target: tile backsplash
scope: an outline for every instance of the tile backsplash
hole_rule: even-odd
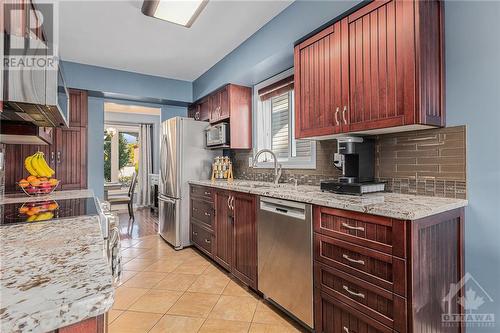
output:
[[[376,136],[375,167],[375,177],[381,181],[385,181],[387,190],[393,192],[456,198],[466,198],[466,126],[453,127],[388,134]],[[316,169],[283,169],[282,181],[291,182],[292,178],[297,179],[299,184],[318,185],[321,180],[337,179],[341,174],[332,164],[333,155],[336,151],[336,140],[317,141],[316,146],[317,157]],[[249,167],[248,160],[252,155],[252,151],[231,151],[234,167],[235,178],[251,180],[272,181],[274,175],[270,169],[256,169]]]

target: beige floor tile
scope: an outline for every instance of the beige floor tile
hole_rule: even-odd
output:
[[[169,246],[160,236],[156,235],[152,237],[144,238],[140,239],[141,241],[133,246],[135,248],[151,248],[164,247]]]
[[[253,297],[231,296],[221,296],[221,297],[209,315],[209,318],[240,321],[251,322],[254,315],[257,305],[258,301]]]
[[[123,270],[141,271],[147,267],[152,265],[152,264],[158,260],[154,259],[148,259],[134,258],[134,259],[127,263],[123,265]]]
[[[122,285],[125,287],[142,288],[149,289],[156,285],[167,276],[167,273],[149,272],[139,272]]]
[[[114,310],[112,309],[107,313],[108,317],[108,321],[109,325],[111,323],[123,313],[125,312],[122,310]]]
[[[170,309],[167,314],[176,315],[194,317],[202,318],[206,318],[219,299],[219,295],[185,292],[180,298]]]
[[[196,333],[199,329],[203,323],[205,319],[203,318],[185,317],[181,316],[165,315],[153,328],[149,333]]]
[[[116,289],[115,294],[115,300],[113,306],[113,310],[125,310],[142,296],[148,291],[148,289],[134,288],[127,288],[122,286]]]
[[[188,260],[183,263],[177,267],[175,268],[173,272],[179,273],[190,274],[202,274],[209,264],[208,262],[200,261]]]
[[[278,311],[274,309],[264,301],[260,301],[257,306],[254,317],[253,318],[253,322],[258,323],[273,325],[281,325],[286,326],[290,325],[284,314],[279,313]]]
[[[138,273],[137,271],[124,271],[126,270],[122,271],[122,275],[121,276],[119,285],[122,285]]]
[[[249,327],[250,323],[246,322],[232,321],[228,320],[214,319],[207,319],[200,329],[198,333],[244,333],[248,332]]]
[[[120,244],[122,248],[126,248],[130,247],[139,243],[141,241],[138,239],[124,239],[120,241]]]
[[[222,293],[230,280],[228,277],[220,273],[211,273],[207,274],[199,275],[195,282],[189,287],[188,291],[193,292],[198,292],[216,294],[222,294]]]
[[[222,295],[231,296],[247,296],[254,297],[254,294],[245,288],[241,286],[237,283],[231,280],[226,287],[223,292]]]
[[[136,311],[154,313],[158,313],[162,314],[166,313],[175,302],[181,297],[182,293],[178,291],[160,290],[150,290],[130,306],[128,310],[132,311]]]
[[[213,274],[223,276],[229,276],[227,272],[223,269],[219,267],[213,263],[209,262],[209,264],[202,274]]]
[[[136,248],[130,247],[132,248],[122,249],[120,252],[123,258],[135,258],[142,254],[146,253],[150,251],[150,249]]]
[[[197,279],[198,275],[190,274],[182,274],[172,272],[174,273],[168,273],[166,277],[153,287],[153,289],[161,289],[177,291],[186,291],[196,279]]]
[[[298,329],[291,325],[284,326],[282,325],[277,325],[258,323],[252,323],[250,327],[249,333],[299,333],[304,331]]]
[[[184,260],[180,259],[172,258],[164,258],[166,259],[159,258],[159,260],[151,265],[145,268],[144,271],[160,272],[167,273],[171,272],[174,270],[183,263],[184,263]]]
[[[138,312],[126,311],[112,323],[109,326],[109,333],[140,333],[148,332],[158,321],[162,316],[161,314],[148,313]]]

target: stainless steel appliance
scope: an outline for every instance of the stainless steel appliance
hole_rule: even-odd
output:
[[[265,298],[269,299],[283,309],[309,327],[314,329],[313,316],[313,269],[312,246],[312,205],[296,202],[264,197],[260,197],[259,201],[258,224],[258,289],[263,293]]]
[[[159,215],[159,235],[177,249],[190,245],[189,228],[189,180],[209,179],[211,170],[211,164],[214,157],[222,152],[214,150],[207,150],[205,146],[204,132],[207,125],[205,122],[196,121],[190,118],[175,117],[163,122],[162,126],[160,158]]]
[[[334,155],[333,165],[343,172],[338,181],[322,181],[320,186],[323,191],[328,191],[337,193],[361,195],[365,193],[375,192],[384,190],[384,183],[378,183],[374,182],[374,140],[360,137],[341,137],[337,139],[337,151]]]
[[[48,55],[43,41],[36,39],[28,39],[23,36],[18,36],[11,34],[6,34],[5,38],[4,49],[6,56],[6,62],[4,62],[5,78],[4,87],[4,110],[1,114],[1,119],[9,121],[26,121],[41,127],[53,127],[68,126],[69,114],[69,95],[64,78],[62,64],[55,56]],[[45,67],[35,66],[30,62],[25,64],[8,60],[17,58],[20,49],[24,49],[25,55],[29,60],[32,55],[37,57],[37,64],[45,64]],[[3,137],[2,142],[7,143],[8,137]],[[12,53],[15,48],[16,54]]]
[[[210,148],[220,148],[229,147],[230,141],[229,131],[229,127],[227,123],[222,122],[214,125],[209,126],[205,131],[206,137],[206,146]]]

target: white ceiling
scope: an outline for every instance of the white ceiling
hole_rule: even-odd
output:
[[[142,1],[60,1],[59,33],[61,59],[87,64],[183,80],[193,81],[215,64],[293,2],[293,0],[258,0],[242,1],[232,0],[226,1],[210,0],[190,29],[143,15],[141,11]]]

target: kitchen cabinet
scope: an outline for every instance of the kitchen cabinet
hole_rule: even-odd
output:
[[[340,133],[382,133],[440,126],[445,125],[444,92],[444,50],[443,27],[443,5],[441,1],[414,1],[381,0],[371,2],[295,46],[295,88],[296,138],[328,138]]]
[[[210,189],[198,186],[190,186],[190,220],[191,232],[190,236],[191,240],[196,247],[210,257],[213,257],[214,252],[215,240],[214,228],[215,222],[214,195],[212,190]]]
[[[232,84],[228,84],[208,95],[200,99],[188,108],[188,116],[197,120],[208,121],[211,123],[228,122],[230,129],[230,149],[248,149],[252,148],[252,121],[251,88]]]
[[[9,144],[5,145],[6,149],[5,163],[6,167],[5,186],[6,193],[11,193],[20,191],[16,184],[17,181],[28,176],[24,166],[24,159],[39,150],[43,152],[47,162],[51,168],[55,170],[55,177],[60,180],[57,190],[81,189],[87,188],[87,141],[88,137],[87,132],[88,115],[87,106],[87,92],[76,90],[71,90],[70,95],[70,105],[72,108],[70,112],[70,124],[73,127],[65,128],[54,128],[50,129],[50,134],[52,138],[52,145],[19,145]]]
[[[107,314],[103,314],[98,316],[87,319],[80,322],[69,325],[50,332],[48,333],[103,333],[107,331],[106,327],[107,319],[105,316],[107,317]]]
[[[458,283],[464,272],[463,244],[464,210],[460,208],[421,219],[408,221],[382,217],[361,213],[323,207],[314,206],[314,277],[315,291],[314,295],[316,331],[333,333],[342,332],[421,332],[431,327],[436,327],[430,332],[441,332],[443,295],[449,292],[450,284]],[[452,313],[460,314],[463,310],[454,302],[450,300],[448,304]],[[451,327],[448,332],[460,332],[460,327]],[[454,297],[460,297],[464,291],[460,290]]]
[[[243,193],[220,190],[214,190],[210,188],[191,185],[191,210],[196,209],[200,211],[206,210],[202,193],[213,193],[213,203],[215,211],[213,234],[204,233],[207,240],[209,236],[213,237],[214,243],[211,248],[212,253],[208,253],[206,244],[192,237],[193,244],[237,278],[247,285],[255,289],[257,288],[257,241],[256,218],[256,205],[255,196]],[[200,226],[210,231],[205,223],[200,222],[200,218],[191,213],[191,232],[200,234]]]

